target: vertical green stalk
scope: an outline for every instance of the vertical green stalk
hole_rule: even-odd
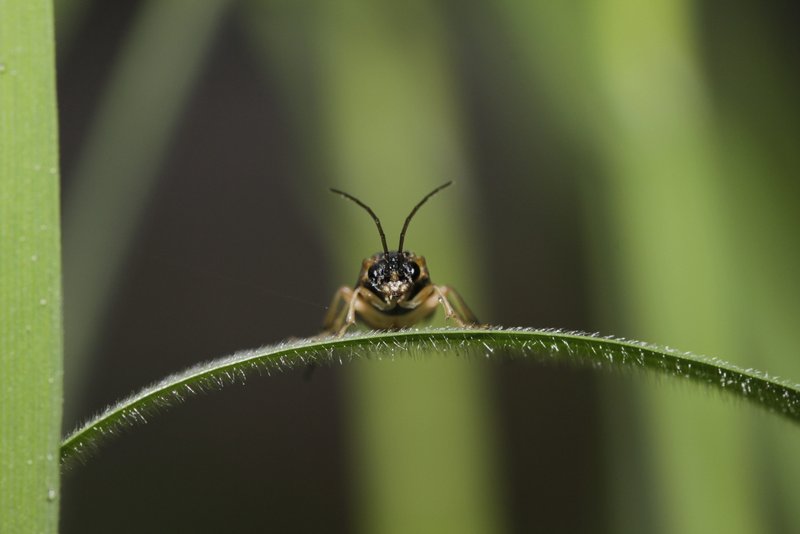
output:
[[[434,187],[452,178],[456,185],[436,197],[417,214],[405,239],[409,249],[426,256],[434,282],[456,286],[479,315],[483,310],[476,280],[480,279],[481,236],[473,223],[472,193],[463,152],[455,90],[445,52],[447,38],[432,5],[424,1],[390,4],[352,0],[336,3],[250,3],[248,20],[270,68],[278,70],[287,90],[284,96],[303,138],[306,164],[326,169],[325,180],[314,184],[325,222],[323,228],[334,264],[330,271],[336,285],[353,284],[363,258],[381,249],[376,227],[363,210],[325,192],[333,185],[369,203],[381,217],[391,248],[396,247],[402,222],[415,203]],[[356,516],[361,532],[495,532],[503,529],[491,452],[493,435],[487,411],[487,398],[478,364],[434,358],[416,361],[366,362],[354,369],[351,377],[353,465],[356,471],[357,499]]]
[[[622,300],[627,310],[627,324],[638,337],[692,347],[700,352],[739,355],[733,314],[738,304],[730,216],[725,201],[725,185],[716,156],[717,142],[694,44],[691,2],[667,0],[643,3],[630,0],[603,0],[593,11],[599,86],[605,98],[606,130],[601,144],[608,163],[612,220],[615,227],[618,263],[627,290]],[[647,445],[658,490],[656,523],[666,532],[756,532],[764,519],[758,508],[758,487],[751,459],[747,415],[695,392],[648,388],[639,395],[648,412]]]
[[[594,217],[599,209],[612,216],[611,238],[596,226],[590,229],[595,254],[606,273],[596,291],[606,326],[613,331],[729,355],[741,364],[777,369],[791,377],[794,362],[777,361],[797,343],[795,326],[797,245],[786,234],[797,225],[792,203],[798,157],[793,80],[780,77],[779,55],[769,48],[769,35],[757,31],[762,8],[745,2],[726,6],[722,24],[716,23],[710,38],[717,39],[720,27],[731,26],[713,63],[723,73],[712,117],[694,33],[697,6],[690,2],[639,3],[623,0],[570,3],[500,3],[510,31],[535,72],[543,93],[569,133],[606,163],[608,207],[596,202],[598,185],[586,181]],[[614,531],[740,531],[796,524],[795,487],[797,437],[768,421],[752,422],[745,413],[709,400],[705,394],[659,388],[654,392],[638,391],[635,403],[617,380],[609,402],[624,402],[653,422],[643,429],[620,419],[618,405],[609,424],[610,453],[615,457],[610,472]],[[606,287],[613,271],[621,282],[614,290]]]
[[[51,533],[58,531],[59,453],[62,387],[62,337],[57,124],[52,4],[46,0],[1,0],[0,5],[0,532]]]
[[[800,297],[800,243],[796,238],[796,230],[800,225],[797,201],[800,194],[797,177],[800,172],[800,106],[796,100],[800,78],[788,59],[793,51],[783,41],[781,30],[776,31],[764,5],[750,2],[736,2],[726,5],[715,35],[718,103],[721,119],[720,131],[725,145],[725,174],[729,182],[728,195],[736,214],[732,229],[737,237],[737,265],[740,295],[739,318],[743,339],[753,354],[752,364],[786,376],[800,376],[800,360],[796,355],[800,334],[797,324],[797,310]],[[760,448],[759,465],[764,486],[759,503],[769,513],[769,525],[775,532],[800,530],[800,509],[797,505],[797,496],[800,492],[800,433],[760,419],[753,430],[753,440]]]
[[[453,84],[445,52],[444,31],[429,2],[383,4],[354,0],[324,9],[325,19],[320,29],[323,41],[324,133],[336,186],[358,196],[372,205],[384,222],[392,249],[396,246],[400,228],[410,209],[424,194],[450,178],[457,184],[427,204],[412,223],[405,241],[410,249],[426,256],[434,281],[456,286],[476,309],[481,309],[477,290],[479,237],[470,224],[470,184],[466,172]],[[492,532],[501,529],[491,456],[491,434],[480,367],[462,362],[435,359],[359,364],[352,379],[354,460],[359,476],[360,527],[363,532],[387,533],[416,532]],[[341,283],[352,284],[362,258],[380,249],[377,233],[368,216],[351,205],[341,204],[334,209],[342,215],[331,240]]]

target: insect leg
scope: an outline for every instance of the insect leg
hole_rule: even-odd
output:
[[[344,321],[336,335],[339,337],[343,336],[346,331],[351,325],[355,323],[355,308],[356,302],[360,296],[361,287],[357,287],[356,289],[352,290],[349,299],[346,314],[344,318]]]
[[[351,301],[354,293],[354,290],[346,286],[341,286],[334,295],[330,305],[323,321],[323,327],[324,331],[334,335],[343,325],[349,310],[352,306]]]
[[[464,327],[472,325],[476,325],[480,322],[466,304],[462,297],[453,289],[447,286],[433,286],[439,297],[439,301],[445,310],[445,314],[448,319],[453,319],[459,326]]]
[[[471,310],[459,293],[454,289],[444,285],[443,290],[445,294],[451,296],[457,307],[460,311],[460,316],[465,323],[472,324],[479,324],[479,320]]]

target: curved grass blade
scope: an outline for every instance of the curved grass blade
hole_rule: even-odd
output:
[[[198,365],[168,377],[121,401],[85,423],[64,439],[61,448],[62,463],[69,464],[76,460],[86,460],[102,442],[127,428],[146,421],[148,416],[198,393],[216,389],[244,380],[250,372],[266,373],[313,364],[345,362],[357,359],[388,359],[400,356],[424,356],[435,354],[469,357],[481,356],[489,359],[503,357],[541,360],[611,369],[640,369],[653,370],[668,376],[689,379],[732,394],[800,423],[800,386],[753,369],[742,369],[720,360],[636,341],[556,330],[486,328],[482,329],[428,329],[362,333],[339,338],[309,338],[241,352]]]

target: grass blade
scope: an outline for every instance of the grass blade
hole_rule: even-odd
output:
[[[44,0],[9,0],[0,3],[0,532],[50,533],[58,531],[59,468],[57,460],[61,421],[62,381],[62,337],[57,122],[52,5]]]
[[[268,373],[314,363],[342,363],[365,358],[381,359],[437,353],[445,355],[493,358],[502,357],[552,361],[561,363],[587,365],[597,368],[652,370],[667,376],[692,380],[751,402],[800,423],[800,386],[752,369],[742,369],[719,360],[635,341],[555,330],[511,329],[431,329],[359,334],[338,338],[300,340],[242,352],[201,364],[166,378],[121,401],[85,423],[64,439],[61,450],[62,461],[67,465],[78,459],[85,461],[102,442],[123,430],[146,421],[149,416],[199,393],[220,388],[244,380],[251,372]]]

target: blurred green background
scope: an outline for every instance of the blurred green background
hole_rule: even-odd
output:
[[[589,0],[569,2],[436,2],[159,0],[114,2],[59,0],[56,4],[63,189],[66,353],[65,431],[94,411],[153,380],[202,360],[291,337],[315,334],[333,291],[354,281],[362,259],[379,249],[378,233],[364,212],[327,193],[328,186],[343,189],[369,203],[382,218],[392,244],[409,209],[430,189],[451,178],[457,183],[423,208],[408,231],[407,245],[427,258],[434,281],[456,287],[483,321],[506,326],[556,327],[620,335],[720,357],[799,381],[800,242],[797,238],[800,158],[799,40],[790,2]],[[641,375],[608,375],[566,367],[421,359],[318,369],[309,382],[299,372],[250,380],[248,386],[202,396],[111,443],[94,460],[63,478],[63,532],[590,532],[775,533],[800,531],[800,435],[789,423],[696,387]]]

